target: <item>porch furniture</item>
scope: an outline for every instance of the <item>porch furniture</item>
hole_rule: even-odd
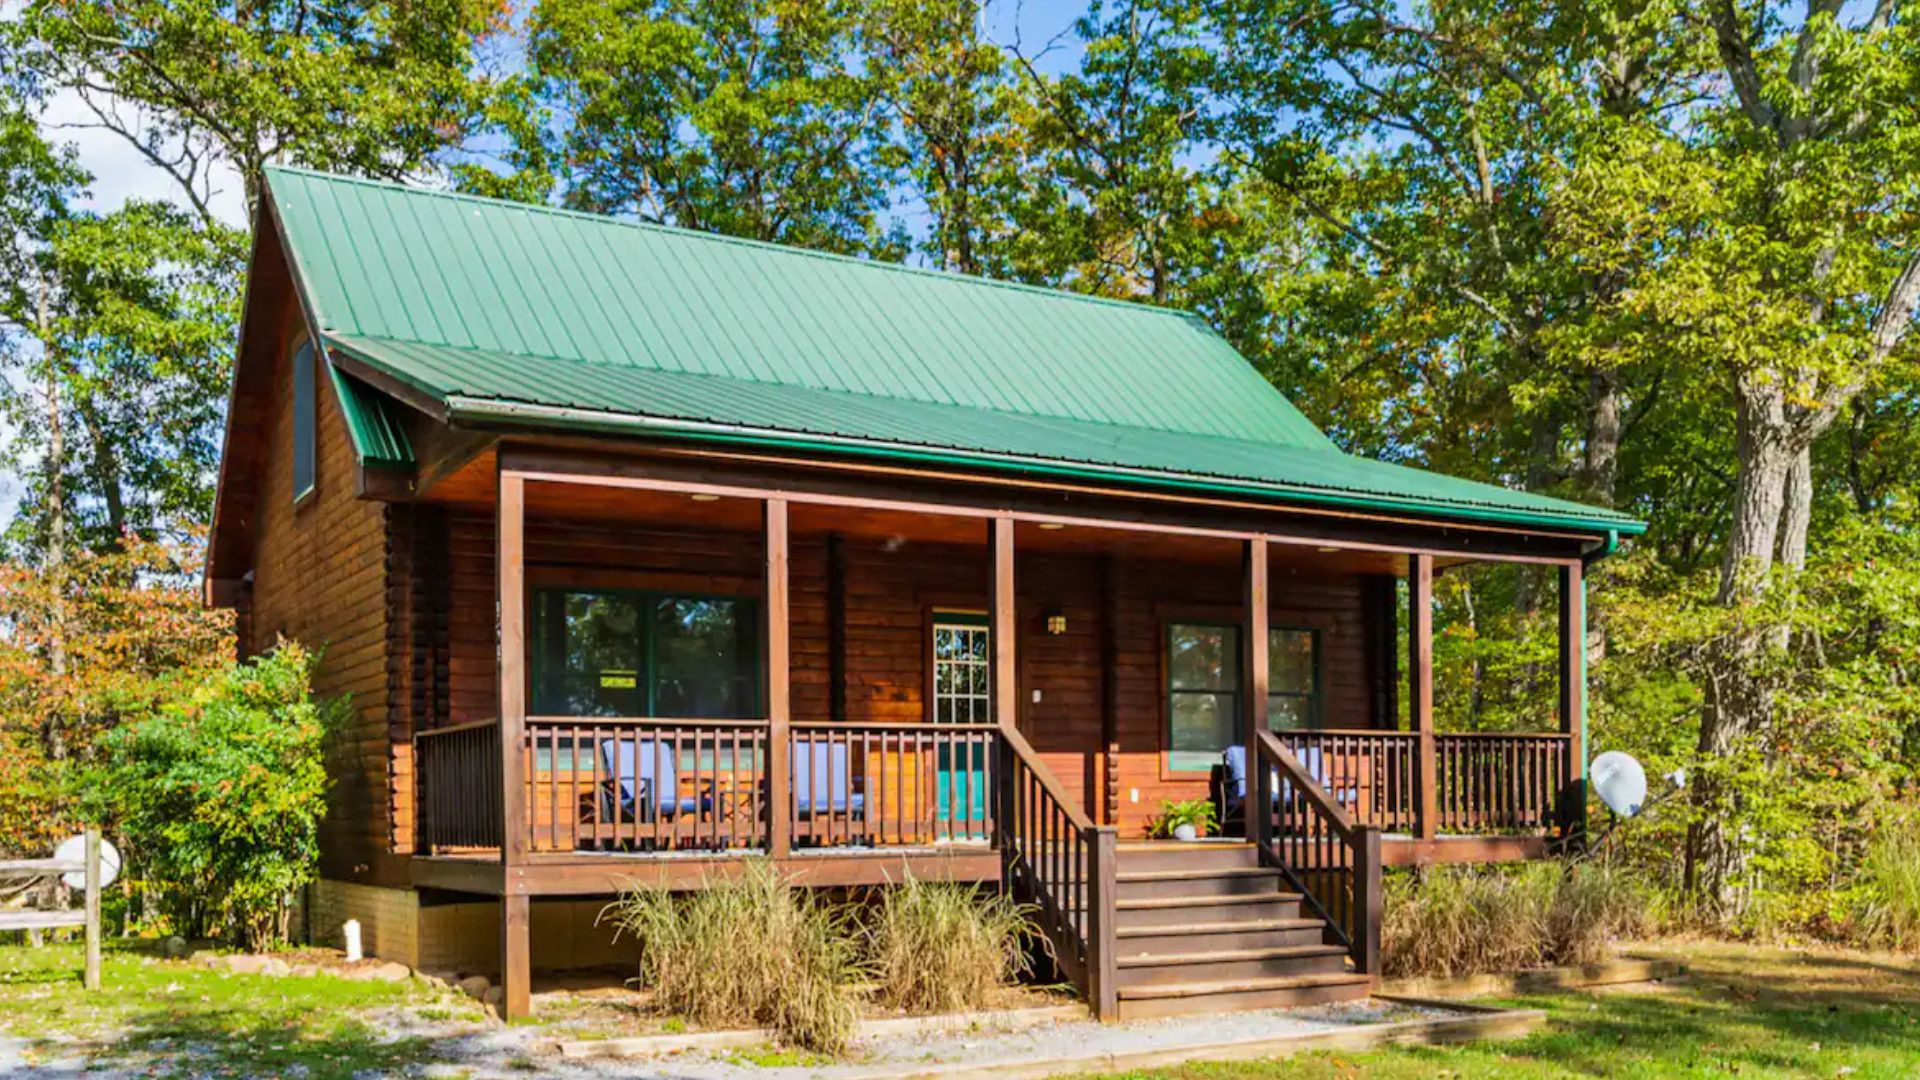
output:
[[[636,816],[641,822],[683,814],[696,814],[712,808],[713,802],[712,790],[693,796],[680,796],[676,754],[667,743],[645,740],[602,740],[599,745],[600,756],[609,778],[603,791],[603,811],[608,819],[617,821],[626,816]],[[614,801],[617,792],[617,813]]]
[[[1244,835],[1248,776],[1245,746],[1236,744],[1224,750],[1221,764],[1212,770],[1209,780],[1222,833],[1230,833],[1230,824]],[[1325,756],[1316,746],[1297,751],[1296,758],[1316,784],[1327,789],[1336,801],[1351,807],[1358,802],[1358,787],[1343,776],[1330,776]],[[1276,806],[1295,797],[1292,783],[1275,772],[1273,787]]]

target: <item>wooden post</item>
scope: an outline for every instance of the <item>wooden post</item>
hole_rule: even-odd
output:
[[[768,686],[768,798],[770,854],[775,858],[784,858],[790,853],[793,806],[790,793],[790,721],[790,599],[788,503],[784,499],[770,498],[764,504],[766,627]]]
[[[1411,556],[1409,574],[1409,670],[1410,725],[1417,735],[1418,795],[1416,806],[1417,836],[1422,839],[1433,839],[1438,833],[1438,783],[1433,708],[1432,637],[1432,555]]]
[[[1268,542],[1262,536],[1246,540],[1243,555],[1243,596],[1244,618],[1241,647],[1241,684],[1243,724],[1241,742],[1245,750],[1248,786],[1245,803],[1246,836],[1264,851],[1270,839],[1274,793],[1269,770],[1259,765],[1259,735],[1268,729],[1269,693],[1269,573]]]
[[[1356,922],[1352,954],[1357,972],[1371,976],[1377,985],[1380,974],[1380,951],[1384,886],[1381,852],[1381,828],[1376,825],[1356,825],[1353,835],[1354,911]]]
[[[530,899],[525,893],[509,891],[502,898],[502,947],[501,952],[502,986],[501,1018],[510,1021],[530,1015]]]
[[[85,934],[85,962],[83,980],[84,989],[97,992],[101,987],[101,836],[97,826],[88,826],[84,832]]]
[[[1001,514],[991,519],[990,530],[991,561],[989,607],[991,663],[991,705],[995,721],[1004,728],[1016,728],[1019,712],[1016,655],[1017,622],[1014,571],[1014,522],[1010,515]]]
[[[1116,919],[1117,879],[1117,827],[1106,825],[1088,829],[1089,881],[1088,914],[1088,954],[1089,1000],[1098,1021],[1107,1022],[1118,1020],[1118,993]]]
[[[1585,673],[1586,635],[1585,590],[1582,564],[1576,561],[1564,564],[1559,571],[1559,649],[1560,671],[1559,716],[1561,732],[1568,736],[1565,744],[1567,789],[1561,793],[1558,813],[1564,833],[1570,837],[1583,836],[1586,826],[1587,796],[1586,784]]]
[[[525,483],[523,476],[505,470],[499,473],[496,523],[497,614],[502,804],[501,860],[503,865],[502,934],[501,956],[502,1018],[510,1021],[530,1013],[530,949],[528,900],[524,892],[524,865],[529,845],[526,779],[526,603],[524,573],[524,529]]]
[[[1119,668],[1120,574],[1114,557],[1109,554],[1103,558],[1101,579],[1102,597],[1100,608],[1101,704],[1101,756],[1102,764],[1100,810],[1097,820],[1104,824],[1117,824],[1120,816],[1119,775],[1121,756],[1119,741]]]

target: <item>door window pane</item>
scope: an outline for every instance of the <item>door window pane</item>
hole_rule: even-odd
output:
[[[617,593],[549,593],[541,595],[535,618],[535,653],[540,670],[535,689],[535,713],[554,715],[603,716],[644,715],[645,692],[642,683],[642,637],[638,609],[631,598]]]
[[[971,621],[968,616],[937,615],[933,627],[933,716],[937,723],[984,723],[990,721],[988,627],[981,621]]]
[[[535,596],[533,623],[533,712],[546,715],[744,718],[757,715],[759,678],[757,605],[748,599],[665,595],[618,591],[539,590]]]
[[[736,718],[750,715],[758,675],[753,662],[753,620],[743,617],[744,602],[733,599],[663,597],[655,602],[653,631],[654,715],[696,718]]]

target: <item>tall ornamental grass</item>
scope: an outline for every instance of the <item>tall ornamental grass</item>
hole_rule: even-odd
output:
[[[1595,964],[1609,957],[1614,941],[1646,934],[1655,927],[1657,908],[1653,894],[1623,870],[1597,864],[1564,865],[1548,862],[1509,868],[1480,869],[1444,866],[1427,868],[1418,874],[1398,875],[1389,880],[1382,931],[1383,968],[1388,976],[1452,977],[1560,964]]]
[[[959,1012],[987,1007],[995,991],[1029,972],[1028,947],[1034,933],[1027,908],[1004,894],[972,885],[924,882],[910,876],[901,884],[881,890],[867,926],[868,950],[881,1004],[914,1013]]]
[[[640,981],[653,989],[662,1008],[699,1025],[719,1027],[749,1024],[767,1027],[783,1042],[830,1056],[845,1053],[857,1028],[858,1008],[854,987],[865,976],[848,908],[829,904],[810,891],[789,886],[767,860],[751,860],[738,877],[713,881],[700,891],[678,895],[657,888],[637,887],[625,891],[602,915],[640,943]]]
[[[1920,816],[1909,815],[1888,820],[1877,832],[1866,850],[1860,870],[1860,890],[1863,900],[1860,924],[1865,945],[1905,952],[1920,951]]]

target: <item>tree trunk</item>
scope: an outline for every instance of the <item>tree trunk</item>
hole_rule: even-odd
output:
[[[1614,506],[1618,459],[1623,435],[1621,386],[1617,373],[1610,370],[1596,370],[1589,374],[1588,427],[1583,466],[1587,488],[1595,500],[1606,506]]]
[[[1779,537],[1779,563],[1795,571],[1805,568],[1813,495],[1813,486],[1811,470],[1811,447],[1804,447],[1795,454],[1784,482],[1782,515]]]
[[[1743,386],[1738,414],[1736,491],[1718,601],[1732,607],[1759,595],[1773,564],[1787,499],[1788,479],[1802,453],[1789,445],[1781,397],[1772,387]],[[1760,672],[1760,659],[1773,641],[1765,627],[1749,627],[1737,622],[1710,650],[1705,701],[1697,750],[1704,759],[1721,759],[1732,753],[1769,716],[1773,690]],[[1689,831],[1686,880],[1724,915],[1738,909],[1748,855],[1728,820],[1738,815],[1740,796],[1709,775],[1693,788],[1700,819]]]

